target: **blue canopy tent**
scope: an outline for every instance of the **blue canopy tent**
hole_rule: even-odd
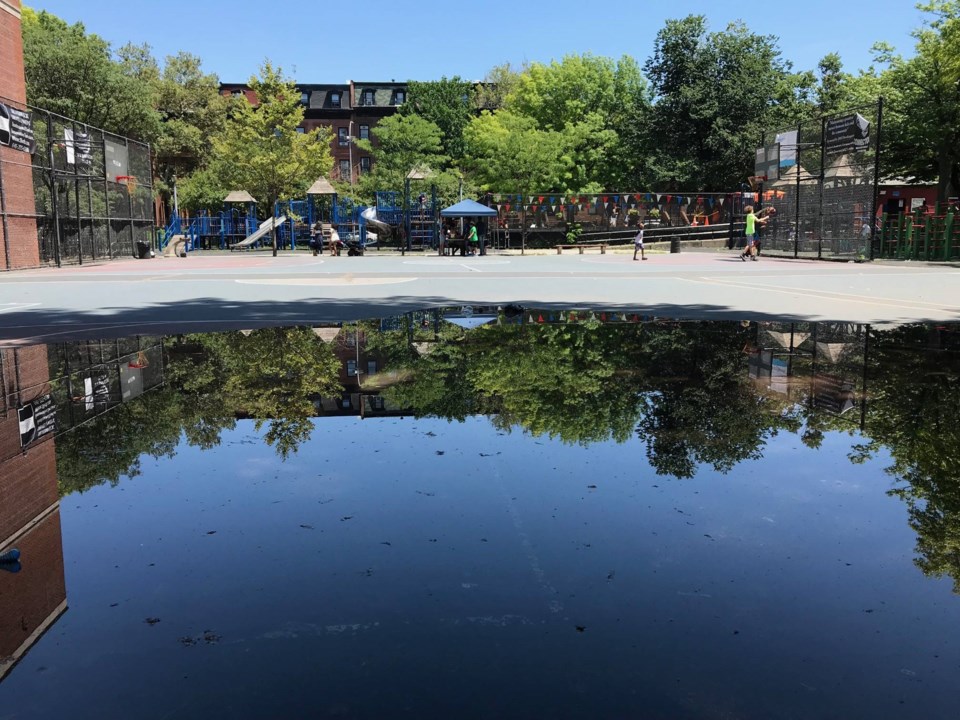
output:
[[[440,211],[440,216],[444,218],[494,218],[498,216],[498,210],[485,206],[471,199],[465,199]],[[480,239],[480,255],[485,254],[484,232]]]
[[[485,206],[471,199],[466,199],[444,209],[440,213],[441,217],[459,218],[480,217],[495,217],[499,214],[496,209]]]

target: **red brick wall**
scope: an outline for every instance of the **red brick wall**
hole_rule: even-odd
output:
[[[28,402],[47,392],[49,376],[46,346],[41,345],[17,350],[3,350],[4,390],[8,412],[0,415],[0,542],[17,532],[55,502],[58,496],[55,451],[55,444],[52,439],[42,440],[25,452],[21,452],[18,419],[15,407],[21,402]],[[16,396],[16,378],[19,373],[20,397]]]
[[[30,155],[4,147],[0,149],[4,190],[6,197],[7,225],[9,237],[5,236],[0,223],[0,270],[34,267],[40,266],[39,248],[35,221],[30,218],[9,216],[19,214],[32,215],[35,211]],[[19,0],[0,0],[0,96],[19,103],[26,101]]]

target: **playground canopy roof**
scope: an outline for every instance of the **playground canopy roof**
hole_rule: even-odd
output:
[[[815,182],[819,179],[797,163],[789,168],[781,171],[779,179],[766,184],[765,187],[783,187],[797,184],[798,178],[800,183],[810,183]]]
[[[324,177],[320,177],[315,181],[307,191],[307,195],[335,195],[337,192],[330,182]]]
[[[442,210],[439,214],[443,217],[494,217],[498,215],[497,209],[490,208],[470,199],[466,199]]]
[[[256,201],[246,190],[234,190],[227,195],[224,200],[225,203],[256,203]]]

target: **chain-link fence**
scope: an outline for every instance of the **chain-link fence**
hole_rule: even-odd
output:
[[[762,139],[763,153],[758,149],[757,177],[767,176],[754,187],[757,208],[767,208],[767,223],[761,227],[759,235],[764,254],[799,257],[867,259],[873,257],[877,239],[876,234],[878,170],[877,161],[882,140],[882,101],[874,105],[824,117],[765,135]]]
[[[138,246],[152,248],[155,234],[150,146],[43,110],[0,98],[0,114],[7,113],[11,125],[18,124],[10,148],[0,155],[0,190],[3,242],[9,268],[13,246],[37,242],[40,264],[62,265],[138,255]]]

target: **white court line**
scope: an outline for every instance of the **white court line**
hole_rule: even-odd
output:
[[[40,303],[0,303],[0,313],[10,311],[23,309],[40,306]]]
[[[960,310],[960,306],[953,306],[930,303],[922,301],[896,300],[882,301],[875,296],[857,295],[857,294],[784,287],[771,287],[767,285],[730,281],[723,278],[710,278],[704,277],[699,279],[683,278],[678,279],[694,283],[715,284],[723,286],[738,287],[754,290],[826,299],[840,300],[871,305],[901,308],[909,307],[921,310]]]

